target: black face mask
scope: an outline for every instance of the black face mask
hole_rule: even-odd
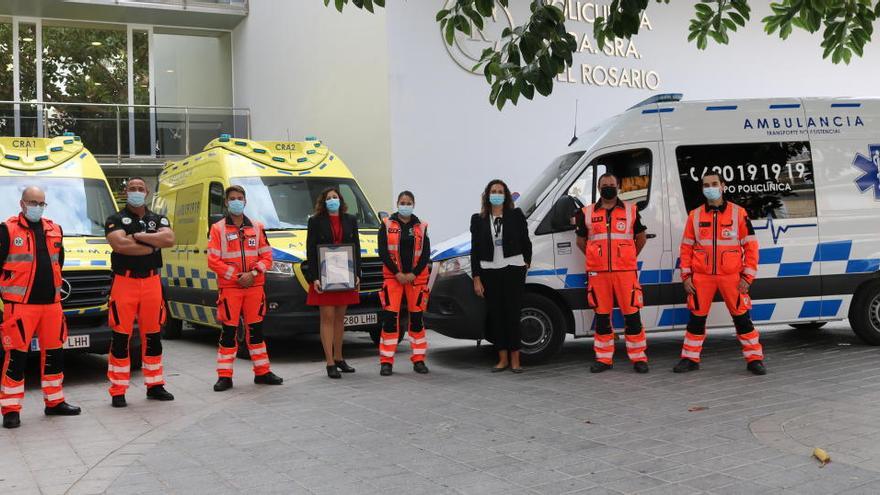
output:
[[[611,200],[617,197],[618,192],[617,187],[611,186],[605,186],[600,189],[600,194],[602,198],[607,200]]]

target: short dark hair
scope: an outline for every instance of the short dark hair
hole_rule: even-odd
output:
[[[707,171],[703,176],[701,179],[701,184],[706,177],[714,176],[718,176],[719,182],[724,183],[725,183],[724,179],[720,173],[716,171]]]
[[[397,198],[398,203],[402,198],[406,196],[410,198],[414,203],[415,201],[414,195],[411,191],[407,190],[403,190],[405,191],[400,192]]]
[[[230,193],[235,192],[241,193],[246,199],[246,194],[245,190],[242,186],[238,185],[233,185],[228,187],[225,190],[225,197],[227,200],[230,194]]]
[[[597,180],[596,184],[598,185],[604,179],[610,177],[615,179],[615,181],[619,186],[620,182],[620,181],[618,177],[612,173],[608,172],[602,174]]]

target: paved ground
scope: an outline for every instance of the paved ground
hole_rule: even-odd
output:
[[[713,333],[708,341],[703,370],[682,377],[668,371],[676,361],[681,334],[655,335],[650,340],[651,374],[637,376],[622,360],[614,370],[598,376],[587,373],[591,340],[568,341],[562,354],[547,365],[532,367],[523,375],[488,373],[492,355],[470,343],[431,335],[430,376],[415,375],[403,358],[394,377],[379,377],[374,351],[365,336],[353,335],[347,342],[349,360],[359,371],[336,382],[326,378],[316,340],[285,342],[270,348],[275,370],[287,379],[283,387],[257,387],[251,383],[248,363],[238,360],[236,387],[229,393],[212,393],[213,337],[192,335],[166,345],[169,389],[179,397],[172,403],[146,402],[141,385],[130,390],[127,410],[111,409],[106,394],[103,357],[86,356],[71,360],[66,389],[69,399],[85,408],[79,418],[43,418],[38,389],[29,386],[21,429],[0,432],[0,493],[407,493],[864,493],[880,493],[880,423],[874,414],[880,403],[877,357],[880,349],[863,346],[843,324],[815,333],[786,330],[765,332],[768,377],[747,375],[734,338],[729,332]],[[833,461],[823,468],[809,455],[815,445],[830,451]]]

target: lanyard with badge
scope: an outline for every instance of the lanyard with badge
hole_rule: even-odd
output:
[[[503,238],[500,236],[502,229],[502,217],[494,217],[494,234],[495,238],[494,243],[495,246],[502,246],[503,242]]]

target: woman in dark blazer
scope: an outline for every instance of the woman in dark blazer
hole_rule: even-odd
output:
[[[493,342],[498,352],[498,362],[491,372],[503,371],[509,367],[515,373],[521,372],[520,355],[521,344],[520,317],[527,269],[531,263],[532,247],[525,217],[522,211],[515,207],[509,188],[503,181],[497,179],[490,182],[483,191],[481,212],[473,215],[471,219],[471,264],[475,294],[486,299],[487,307],[487,338]]]
[[[341,378],[340,372],[352,373],[356,370],[345,362],[342,352],[344,329],[344,317],[348,306],[359,303],[360,257],[360,247],[357,218],[346,213],[347,208],[344,200],[337,187],[329,187],[320,194],[316,202],[314,214],[309,218],[306,243],[307,251],[308,269],[304,275],[309,283],[309,291],[306,304],[319,306],[320,318],[320,337],[325,356],[327,373],[330,378]],[[323,292],[319,275],[318,246],[325,244],[354,244],[354,249],[356,282],[357,288],[352,290],[340,292]]]

